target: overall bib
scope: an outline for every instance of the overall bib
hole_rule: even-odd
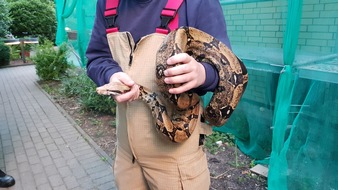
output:
[[[175,190],[187,189],[196,190],[205,190],[209,189],[210,179],[206,156],[199,143],[200,133],[205,134],[203,123],[198,122],[196,127],[189,139],[182,143],[172,143],[156,130],[154,118],[151,113],[150,108],[141,100],[136,100],[131,102],[117,104],[117,140],[116,155],[114,167],[114,172],[117,188],[121,190],[149,189],[164,190],[168,189]],[[136,45],[133,38],[129,32],[117,32],[108,33],[107,37],[112,56],[122,69],[126,73],[138,84],[143,86],[152,91],[159,92],[155,80],[155,69],[156,53],[164,39],[166,35],[159,33],[155,33],[142,37]],[[171,106],[166,102],[168,111],[172,111]]]

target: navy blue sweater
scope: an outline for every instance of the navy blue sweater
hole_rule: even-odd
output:
[[[114,61],[110,52],[106,36],[106,30],[104,14],[106,0],[98,0],[96,10],[96,15],[91,37],[86,53],[88,59],[87,70],[88,76],[99,86],[108,83],[111,76],[116,72],[122,71],[118,63]],[[129,31],[132,35],[135,42],[139,41],[141,37],[155,32],[156,27],[160,26],[160,15],[168,0],[120,0],[118,11],[118,16],[116,22],[120,32]],[[191,26],[206,32],[217,38],[230,47],[230,43],[226,31],[226,26],[222,10],[220,5],[219,0],[185,0],[180,8],[178,12],[179,16],[179,26]],[[206,70],[206,80],[204,84],[193,90],[201,95],[205,94],[207,91],[211,91],[217,86],[219,78],[216,69],[208,64],[202,63]]]

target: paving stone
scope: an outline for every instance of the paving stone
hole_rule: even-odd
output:
[[[29,171],[21,172],[20,170],[20,175],[21,183],[25,190],[26,189],[34,189],[36,187],[36,183],[35,182],[34,177],[30,171],[28,170]]]
[[[38,188],[38,190],[52,190],[52,188],[50,184],[44,184],[40,185],[36,188]]]
[[[33,148],[28,148],[24,149],[26,150],[27,157],[28,156],[31,157],[29,156],[37,155],[37,151],[36,151],[35,147],[31,147]]]
[[[53,175],[48,177],[50,182],[52,186],[52,187],[56,187],[61,185],[64,184],[64,183],[60,175]]]
[[[79,183],[78,183],[76,178],[73,176],[69,176],[71,177],[66,177],[62,179],[65,181],[65,182],[67,189],[72,189],[78,187],[80,187]]]
[[[46,171],[47,176],[50,176],[59,174],[59,172],[56,166],[54,165],[51,165],[44,167],[45,173]]]
[[[64,185],[60,185],[62,186],[54,187],[53,190],[70,190]]]
[[[33,165],[41,162],[40,159],[41,158],[37,155],[31,155],[33,156],[29,156],[28,159],[30,165]]]
[[[42,165],[38,163],[39,164],[32,164],[31,166],[31,170],[34,175],[44,173],[44,170]]]
[[[58,169],[60,173],[60,174],[62,177],[63,178],[71,176],[73,176],[73,174],[71,170],[68,166],[63,166],[65,167],[58,167]]]
[[[53,165],[54,164],[52,158],[50,156],[46,156],[46,157],[41,158],[41,162],[43,165],[43,166],[47,167],[45,166]]]

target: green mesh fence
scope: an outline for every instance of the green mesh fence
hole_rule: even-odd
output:
[[[85,67],[86,61],[85,52],[89,42],[94,20],[96,7],[96,1],[88,0],[55,0],[57,17],[58,24],[56,38],[56,44],[59,45],[64,42],[67,42],[69,46],[72,51],[70,58],[73,63],[81,67]]]
[[[274,190],[338,190],[338,117],[338,0],[235,0],[228,1],[221,0],[222,5],[228,28],[228,32],[234,52],[242,59],[248,68],[249,76],[249,82],[245,93],[229,121],[223,126],[213,130],[235,134],[236,142],[241,151],[269,168],[268,179],[268,188]],[[85,66],[86,62],[84,52],[87,47],[94,19],[96,1],[82,0],[63,0],[56,1],[58,22],[57,45],[65,41],[72,47],[81,67]],[[206,104],[212,94],[208,93],[204,98]]]
[[[226,1],[222,2],[231,41],[235,52],[246,64],[249,69],[249,82],[247,90],[234,114],[224,126],[215,130],[233,133],[237,138],[237,145],[245,153],[265,164],[269,167],[268,182],[269,189],[277,190],[292,189],[297,190],[302,189],[307,190],[338,189],[338,156],[337,152],[338,108],[338,38],[338,0],[323,1],[281,0],[278,1],[260,1],[249,3],[228,4]]]

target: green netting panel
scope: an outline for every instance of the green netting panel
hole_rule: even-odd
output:
[[[56,44],[59,45],[64,42],[67,42],[72,52],[70,59],[74,62],[82,67],[84,67],[86,63],[85,52],[89,42],[90,38],[91,30],[93,25],[95,14],[96,1],[88,0],[59,0],[55,1],[56,5],[58,26],[56,38]]]
[[[281,189],[279,190],[287,189],[286,186],[287,183],[285,175],[288,170],[288,168],[286,160],[282,160],[281,154],[284,146],[284,142],[286,135],[286,130],[289,124],[289,118],[290,108],[294,86],[293,67],[295,52],[297,46],[300,23],[302,11],[302,0],[296,1],[292,0],[288,0],[288,10],[287,25],[284,37],[283,57],[284,63],[284,68],[281,72],[280,80],[279,80],[276,97],[276,109],[274,115],[273,128],[273,142],[272,146],[271,159],[269,164],[269,168],[270,168],[268,185],[270,189]]]
[[[236,137],[238,147],[245,153],[253,158],[261,159],[262,163],[268,163],[269,171],[268,182],[269,188],[274,190],[299,189],[338,189],[338,156],[337,152],[338,124],[337,90],[338,76],[338,0],[314,1],[275,0],[273,1],[259,1],[247,3],[237,3],[226,1],[221,1],[228,26],[228,30],[234,51],[245,63],[249,69],[249,82],[248,87],[240,103],[230,119],[223,127],[214,129],[220,131],[233,133]],[[211,97],[209,93],[204,99],[207,100]]]
[[[270,180],[274,185],[275,189],[281,189],[282,186],[286,189],[319,189],[338,189],[338,180],[337,176],[338,172],[338,151],[337,147],[338,141],[338,100],[337,96],[338,90],[338,84],[306,79],[298,79],[296,85],[297,93],[294,93],[292,105],[294,105],[294,120],[291,128],[286,131],[289,135],[285,143],[278,160],[273,164],[285,166],[284,170],[278,171],[281,173],[273,173],[270,175],[277,175],[274,181]],[[286,179],[281,185],[280,178]]]
[[[289,87],[282,90],[285,91],[294,89],[287,97],[281,98],[281,101],[291,100],[283,105],[282,113],[277,112],[275,117],[278,130],[274,130],[272,151],[270,163],[269,180],[269,189],[276,189],[280,190],[293,189],[338,189],[338,178],[336,177],[338,173],[338,156],[336,147],[338,134],[337,132],[338,126],[337,120],[338,116],[338,98],[337,94],[338,86],[338,62],[337,45],[335,48],[335,41],[337,41],[337,22],[333,28],[329,21],[337,20],[337,16],[334,12],[338,11],[338,1],[331,1],[323,2],[321,6],[325,7],[322,13],[317,15],[310,12],[309,8],[315,9],[316,5],[308,1],[288,1],[288,20],[287,31],[285,36],[284,57],[284,63],[292,66],[292,74],[288,79],[296,82]],[[297,61],[292,60],[296,52]],[[326,41],[322,38],[330,36]],[[307,61],[306,57],[313,57]]]

